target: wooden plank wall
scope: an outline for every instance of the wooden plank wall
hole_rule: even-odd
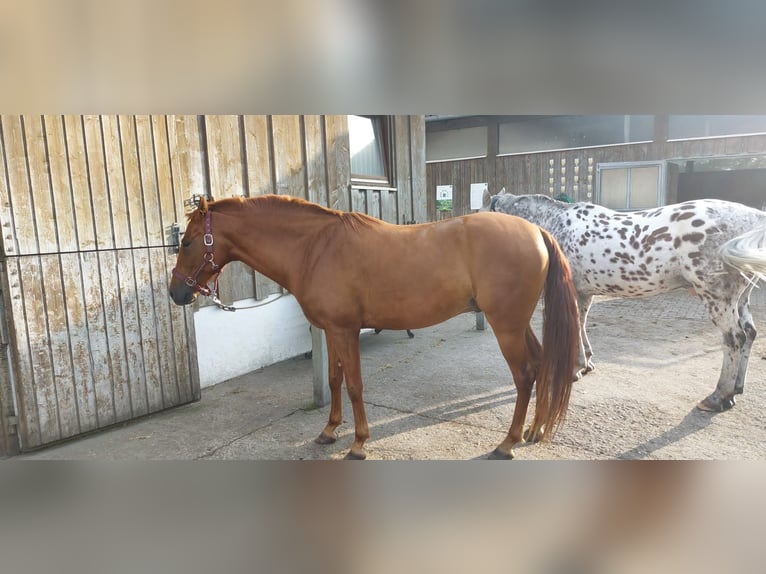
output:
[[[1,116],[0,125],[0,221],[3,231],[2,251],[8,286],[3,295],[17,402],[22,450],[26,450],[190,401],[200,397],[192,311],[171,305],[167,293],[168,276],[175,259],[166,242],[166,227],[182,218],[184,191],[180,181],[194,170],[170,167],[176,144],[169,138],[171,118],[143,116]]]
[[[563,191],[578,201],[587,201],[587,188],[588,162],[592,161],[593,191],[595,195],[596,166],[600,163],[615,162],[654,161],[670,159],[766,153],[766,135],[693,140],[679,142],[658,142],[540,153],[430,163],[426,165],[428,217],[433,220],[470,213],[470,184],[488,182],[490,193],[496,193],[503,187],[516,193],[550,193],[549,178],[553,178],[553,196]],[[453,184],[453,212],[436,212],[435,186]],[[575,192],[575,160],[579,166],[578,188]],[[565,180],[562,188],[562,176]]]

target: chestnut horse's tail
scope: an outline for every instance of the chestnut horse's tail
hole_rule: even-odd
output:
[[[544,293],[542,360],[537,376],[537,384],[535,418],[538,429],[544,425],[543,439],[551,439],[558,425],[562,422],[568,407],[573,378],[574,367],[578,356],[579,320],[576,291],[573,282],[570,267],[558,243],[550,233],[541,228],[540,230],[549,253],[549,264]]]

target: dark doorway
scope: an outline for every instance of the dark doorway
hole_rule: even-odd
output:
[[[760,209],[766,209],[766,166],[762,157],[742,158],[721,158],[684,159],[671,161],[679,167],[677,197],[677,202],[706,198],[721,199],[740,203]]]

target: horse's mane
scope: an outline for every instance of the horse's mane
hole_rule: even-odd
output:
[[[535,194],[520,194],[500,193],[492,196],[492,200],[495,201],[499,198],[507,196],[511,196],[516,198],[516,202],[523,199],[530,202],[544,202],[550,204],[561,206],[567,206],[574,205],[574,203],[565,202],[544,194],[539,193]]]
[[[346,212],[322,206],[297,197],[286,195],[263,195],[248,198],[242,197],[234,197],[217,200],[212,200],[207,204],[210,211],[222,213],[232,213],[254,209],[262,209],[267,208],[273,211],[289,210],[293,214],[297,207],[306,212],[321,216],[338,219],[356,229],[358,225],[368,226],[377,222],[377,220],[363,213],[353,212]],[[200,213],[198,209],[186,215],[189,221]]]
[[[522,198],[526,197],[531,201],[539,201],[561,206],[573,205],[573,204],[559,200],[553,197],[543,194],[529,194],[525,195],[520,195],[516,197]]]

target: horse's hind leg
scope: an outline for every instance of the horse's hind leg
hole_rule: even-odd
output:
[[[743,348],[734,388],[734,394],[742,394],[747,373],[749,360],[753,344],[757,334],[754,322],[749,307],[749,297],[753,287],[750,284],[741,298],[738,310],[739,314],[740,326],[745,331],[746,339]]]
[[[702,410],[714,412],[721,412],[729,409],[735,405],[734,395],[737,381],[742,369],[743,359],[747,359],[745,352],[749,353],[752,342],[748,343],[748,335],[740,320],[738,309],[737,296],[728,301],[718,300],[707,294],[701,294],[713,322],[723,332],[723,359],[721,371],[716,388],[710,395],[698,403],[697,407]],[[744,369],[748,368],[745,360]]]
[[[340,360],[336,351],[334,342],[327,338],[328,365],[329,385],[331,393],[331,405],[328,423],[321,433],[314,441],[319,444],[331,444],[335,442],[337,437],[335,431],[342,421],[342,401],[341,390],[343,378],[343,371]]]
[[[592,361],[593,351],[586,332],[586,328],[587,316],[593,300],[593,296],[583,294],[578,292],[577,300],[578,302],[580,326],[579,356],[577,366],[575,367],[574,380],[577,380],[586,374],[596,370]]]
[[[540,360],[541,352],[540,344],[529,326],[523,335],[516,333],[501,333],[493,326],[500,348],[510,368],[517,391],[517,397],[511,425],[507,436],[489,456],[490,459],[513,459],[513,446],[523,441],[523,428],[527,413],[532,390]]]

